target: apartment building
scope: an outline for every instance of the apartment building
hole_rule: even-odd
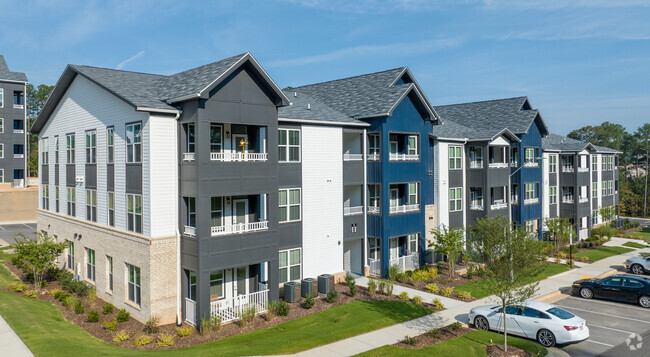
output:
[[[23,187],[25,183],[26,163],[26,142],[27,138],[25,129],[26,111],[25,95],[26,91],[27,78],[24,73],[10,71],[3,55],[0,55],[0,183],[14,183]]]

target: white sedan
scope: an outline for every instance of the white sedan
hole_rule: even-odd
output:
[[[647,255],[643,256],[635,257],[627,259],[624,264],[626,268],[631,271],[635,274],[642,274],[650,271],[650,256]]]
[[[519,306],[506,306],[507,321],[506,325],[508,333],[536,340],[545,347],[551,347],[557,344],[571,343],[586,340],[589,336],[589,330],[585,320],[567,311],[550,304],[531,300],[527,300]],[[469,313],[469,324],[473,325],[480,330],[494,330],[503,332],[503,313],[500,305],[484,305],[472,309]]]

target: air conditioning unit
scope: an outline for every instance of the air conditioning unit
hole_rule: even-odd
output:
[[[306,278],[301,281],[301,295],[302,297],[306,297],[310,296],[313,297],[317,297],[318,295],[318,282],[316,279],[312,278]]]
[[[331,291],[335,290],[334,280],[334,276],[330,274],[323,274],[318,276],[318,292],[323,294],[327,294],[330,290]]]
[[[293,303],[298,302],[300,298],[301,288],[301,284],[296,282],[288,282],[284,284],[284,299],[286,302]]]

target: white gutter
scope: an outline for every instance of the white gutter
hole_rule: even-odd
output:
[[[177,277],[176,275],[177,283],[177,324],[179,327],[182,323],[182,291],[181,258],[181,237],[179,227],[179,173],[179,167],[178,159],[179,161],[178,136],[178,125],[177,121],[181,114],[181,112],[177,111],[174,121],[174,152],[176,163],[174,166],[174,177],[176,178],[177,182],[175,186],[175,219],[174,223],[177,241]]]
[[[179,115],[180,116],[180,112],[179,110],[169,109],[162,109],[146,107],[136,107],[135,109],[136,111],[149,112],[157,113],[172,114],[178,115],[176,118],[177,119]]]
[[[364,128],[363,131],[363,164],[363,190],[364,222],[364,231],[362,255],[364,271],[365,276],[365,268],[368,264],[368,235],[367,230],[368,206],[367,173],[367,129]]]
[[[345,122],[325,121],[305,119],[298,119],[282,118],[278,118],[279,121],[288,122],[302,123],[317,124],[327,125],[356,126],[360,126],[367,127],[371,125],[363,122],[356,123],[352,122]]]

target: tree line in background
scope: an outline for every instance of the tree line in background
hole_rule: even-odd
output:
[[[650,123],[645,123],[639,126],[635,131],[630,133],[622,125],[611,123],[606,121],[597,126],[586,126],[569,132],[568,137],[575,139],[589,142],[595,145],[608,147],[622,152],[619,158],[619,199],[620,215],[635,217],[647,217],[648,211],[648,163],[650,156]]]
[[[55,86],[50,86],[43,84],[41,84],[36,87],[31,84],[27,84],[26,90],[27,106],[27,127],[29,130],[38,116]],[[38,174],[38,136],[29,134],[28,137],[29,142],[28,147],[28,168],[27,177],[36,177]]]

